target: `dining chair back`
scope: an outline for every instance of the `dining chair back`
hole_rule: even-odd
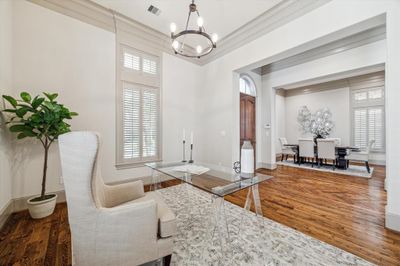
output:
[[[336,160],[336,155],[335,150],[336,144],[334,139],[317,139],[317,143],[318,157],[320,159]]]
[[[300,159],[298,160],[299,164],[301,163],[303,159],[308,158],[313,160],[311,160],[312,164],[312,168],[314,164],[315,152],[315,144],[313,139],[301,138],[299,140],[298,138],[299,150],[299,155]]]

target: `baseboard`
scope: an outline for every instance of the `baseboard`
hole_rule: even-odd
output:
[[[271,163],[273,164],[269,163],[259,162],[257,164],[257,168],[263,168],[271,170],[273,170],[277,168],[277,164],[275,163]]]
[[[28,196],[26,197],[22,197],[14,199],[13,200],[13,211],[11,212],[16,212],[28,209],[27,200],[33,196]],[[63,189],[62,191],[50,192],[56,194],[57,194],[57,203],[64,202],[66,201],[65,192]]]
[[[1,229],[9,217],[13,212],[13,201],[11,198],[8,203],[0,210],[0,229]]]
[[[386,205],[386,212],[385,223],[385,227],[391,230],[393,230],[399,232],[400,232],[400,216],[399,214],[395,214],[388,211]]]

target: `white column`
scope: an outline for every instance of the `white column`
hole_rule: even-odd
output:
[[[399,103],[400,99],[400,16],[400,2],[393,0],[392,6],[387,13],[387,53],[386,76],[386,158],[386,179],[387,195],[386,218],[386,227],[400,232],[400,144],[400,107]]]

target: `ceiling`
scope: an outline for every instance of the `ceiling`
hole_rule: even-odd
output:
[[[220,40],[273,7],[284,0],[196,0],[195,2],[201,15],[204,19],[204,27],[209,34],[217,33]],[[91,0],[103,6],[114,10],[124,15],[163,33],[169,35],[170,33],[169,26],[171,22],[177,23],[177,31],[183,30],[186,23],[190,0]],[[150,4],[160,9],[161,13],[157,16],[147,11]],[[195,25],[195,20],[193,20],[193,25]]]

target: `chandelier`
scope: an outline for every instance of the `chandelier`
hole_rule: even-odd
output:
[[[214,33],[212,37],[206,33],[204,26],[204,21],[199,12],[196,5],[193,0],[189,7],[189,12],[186,24],[185,30],[175,34],[177,27],[175,23],[171,23],[170,26],[172,43],[172,47],[175,53],[186,57],[195,58],[199,58],[208,54],[216,47],[216,43],[218,39],[218,35]],[[197,17],[196,24],[197,22],[197,29],[190,29],[190,19],[193,12]]]

